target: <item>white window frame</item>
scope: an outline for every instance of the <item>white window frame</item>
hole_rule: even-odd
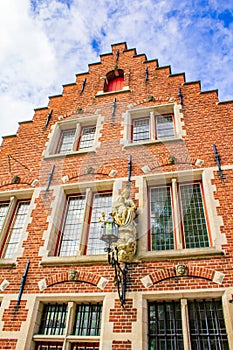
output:
[[[49,223],[48,230],[44,232],[44,237],[45,241],[44,246],[40,248],[39,256],[42,256],[42,264],[72,263],[73,262],[106,261],[106,254],[89,254],[86,252],[87,248],[87,239],[89,232],[89,220],[91,216],[91,210],[93,197],[95,193],[112,193],[112,204],[114,201],[115,196],[113,193],[113,180],[106,180],[94,183],[92,182],[84,183],[79,183],[79,185],[74,186],[74,184],[60,186],[55,189],[56,194],[54,198],[56,202],[53,205],[52,215],[48,217]],[[85,197],[83,221],[81,229],[79,247],[75,256],[61,256],[55,255],[57,246],[59,239],[59,233],[62,222],[62,218],[64,215],[64,210],[66,206],[68,196],[77,195],[82,195]],[[101,229],[101,223],[99,229]]]
[[[56,158],[63,157],[67,155],[81,154],[91,152],[95,152],[96,148],[100,146],[100,142],[98,141],[101,135],[100,131],[102,127],[103,117],[96,115],[98,116],[93,116],[81,117],[58,122],[52,126],[52,132],[49,136],[49,140],[46,148],[44,152],[44,158]],[[71,151],[59,153],[58,150],[59,145],[59,141],[62,135],[62,132],[71,129],[75,129],[74,141]],[[92,146],[87,148],[77,149],[82,133],[82,129],[86,127],[95,127],[96,127],[94,140]]]
[[[149,292],[143,295],[143,302],[144,306],[143,310],[143,318],[146,322],[143,322],[143,330],[144,344],[147,344],[146,349],[149,344],[147,335],[148,333],[148,302],[158,301],[163,301],[167,302],[172,301],[180,301],[181,305],[182,329],[183,333],[184,349],[190,349],[190,334],[189,330],[188,309],[188,300],[194,300],[221,299],[222,303],[222,308],[225,322],[226,332],[228,336],[228,342],[231,350],[233,347],[233,335],[232,337],[233,332],[232,319],[231,308],[233,307],[229,302],[229,291],[225,289],[221,288],[222,289],[216,289],[210,290],[204,289],[200,289],[189,291],[185,290],[179,291],[166,292],[162,291],[155,294],[154,292]]]
[[[91,294],[86,293],[85,295],[83,294],[77,296],[73,295],[71,301],[70,295],[60,297],[57,295],[42,297],[38,298],[34,306],[34,325],[31,329],[32,334],[33,345],[30,346],[34,346],[36,342],[45,341],[49,342],[50,340],[63,343],[63,348],[67,348],[71,344],[75,342],[86,343],[95,343],[99,344],[102,336],[104,324],[103,317],[104,309],[103,296],[99,296]],[[86,304],[90,303],[94,304],[98,303],[102,304],[101,327],[99,336],[80,336],[72,335],[74,320],[75,322],[76,308],[76,304],[82,304]],[[38,334],[39,329],[43,310],[43,305],[49,303],[67,303],[68,309],[67,316],[67,320],[65,330],[63,335],[43,335]]]
[[[142,177],[140,182],[138,182],[140,195],[139,200],[140,214],[138,218],[138,257],[144,261],[148,261],[158,259],[177,258],[182,255],[182,257],[211,256],[220,256],[224,254],[222,247],[222,245],[226,244],[226,235],[221,233],[221,227],[223,224],[222,217],[217,215],[217,209],[220,203],[214,198],[215,186],[210,184],[213,177],[213,169],[194,169],[196,170],[184,171],[179,171],[171,173],[166,173],[155,175],[146,175]],[[209,239],[212,244],[208,247],[198,248],[183,248],[181,243],[182,235],[178,224],[175,231],[177,245],[174,250],[167,250],[153,251],[149,250],[149,245],[148,238],[150,218],[149,219],[150,211],[150,204],[148,192],[149,188],[173,183],[174,188],[173,197],[173,207],[178,206],[178,202],[175,191],[177,183],[182,183],[187,182],[191,183],[196,181],[201,182],[203,187],[203,201],[205,204],[206,217],[212,218],[208,222],[208,227]],[[174,222],[179,224],[178,210],[173,211],[177,217],[174,217]]]
[[[23,252],[22,244],[24,240],[25,240],[27,236],[27,231],[26,233],[27,226],[30,221],[32,206],[31,208],[32,202],[32,198],[33,190],[25,190],[23,191],[4,192],[0,193],[0,202],[9,202],[9,206],[0,233],[0,245],[2,253],[2,257],[0,259],[0,265],[7,265],[16,264],[16,257],[22,256]],[[12,258],[5,258],[4,256],[6,248],[6,242],[10,240],[9,231],[10,227],[16,214],[16,210],[19,202],[26,201],[30,202],[28,212],[26,216],[20,236],[19,242],[18,243],[17,248]]]
[[[208,244],[207,248],[211,247],[211,239],[209,230],[208,225],[209,222],[205,203],[203,190],[203,186],[201,181],[195,181],[180,183],[178,183],[176,178],[172,178],[171,183],[164,184],[163,186],[154,186],[150,187],[150,208],[149,217],[151,214],[151,190],[159,188],[164,188],[168,187],[169,188],[171,204],[171,217],[173,229],[173,233],[174,249],[184,249],[183,245],[183,241],[185,241],[185,234],[183,213],[182,206],[182,201],[180,195],[178,195],[178,190],[179,192],[181,186],[198,184],[200,187],[200,191],[203,210],[204,217],[205,221],[205,227],[207,232]],[[150,250],[152,250],[152,232],[150,232]],[[151,229],[151,225],[152,219],[150,218],[150,231]],[[196,249],[200,249],[202,247],[196,247]],[[193,249],[191,248],[185,248],[188,249]],[[156,251],[158,250],[153,250]]]
[[[150,144],[163,143],[175,141],[182,141],[183,139],[182,137],[186,135],[184,128],[183,130],[184,123],[181,119],[183,118],[183,114],[181,112],[181,106],[173,103],[167,104],[160,105],[129,110],[123,115],[123,124],[124,128],[123,133],[123,138],[120,142],[126,147],[131,147],[138,146],[146,144]],[[149,118],[150,122],[150,139],[146,141],[133,141],[133,134],[132,130],[133,126],[133,121],[137,119],[142,119],[144,118]],[[157,138],[156,116],[172,116],[174,124],[174,136],[172,137]]]

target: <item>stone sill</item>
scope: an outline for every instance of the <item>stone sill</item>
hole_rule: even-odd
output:
[[[1,258],[0,261],[0,267],[3,268],[15,267],[16,265],[16,261],[12,259],[7,259]]]
[[[206,258],[216,256],[224,256],[225,252],[222,250],[214,248],[195,248],[193,249],[187,249],[173,250],[161,251],[157,252],[153,251],[146,252],[138,257],[139,262],[140,261],[155,261],[160,260],[177,259],[198,258]]]
[[[45,159],[46,159],[63,158],[68,156],[72,156],[81,155],[89,153],[96,153],[96,150],[92,149],[85,149],[87,150],[83,150],[70,152],[58,154],[45,155],[44,158]]]
[[[124,148],[136,147],[140,146],[144,146],[158,144],[162,144],[174,142],[181,142],[185,141],[181,138],[171,138],[167,139],[153,140],[152,140],[144,142],[139,142],[131,143],[124,145]]]
[[[107,255],[103,254],[98,254],[100,255],[94,255],[74,256],[62,257],[54,256],[43,258],[41,262],[40,261],[40,265],[45,266],[58,266],[65,265],[84,264],[99,264],[108,263],[107,259]]]
[[[98,97],[106,96],[111,95],[117,94],[119,93],[130,92],[132,91],[128,88],[130,87],[126,87],[121,90],[117,90],[109,92],[100,91],[96,93],[98,94],[95,95],[95,98]]]
[[[74,336],[70,335],[66,337],[66,341],[67,340],[70,342],[77,342],[77,341],[81,343],[82,342],[89,342],[93,343],[94,342],[98,342],[100,341],[100,337],[98,336]]]
[[[45,340],[49,341],[51,340],[51,336],[45,335],[37,335],[37,334],[33,336],[33,340],[36,341],[45,341]],[[66,338],[65,335],[52,335],[52,340],[55,341],[59,341],[63,342],[65,339]]]
[[[65,339],[69,341],[70,342],[98,342],[100,341],[100,337],[98,336],[79,336],[71,335],[67,336],[63,335],[52,335],[52,341],[59,341],[63,342]],[[33,340],[38,342],[39,341],[49,341],[51,340],[51,336],[50,335],[36,334],[33,336]]]

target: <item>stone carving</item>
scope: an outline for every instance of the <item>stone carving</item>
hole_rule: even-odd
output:
[[[76,280],[78,275],[78,271],[76,270],[69,270],[68,273],[68,280],[71,281],[75,281]]]
[[[176,275],[179,276],[185,276],[187,273],[187,265],[182,264],[178,264],[177,266],[176,264]]]
[[[118,250],[118,258],[120,262],[131,262],[136,252],[136,226],[134,221],[136,214],[136,205],[130,197],[130,190],[127,188],[125,188],[120,195],[117,200],[113,208],[113,217],[114,221],[118,226],[118,230],[119,238],[115,245]]]

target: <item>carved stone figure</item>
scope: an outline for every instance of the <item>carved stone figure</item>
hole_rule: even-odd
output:
[[[68,280],[71,281],[75,281],[76,280],[78,275],[78,271],[74,270],[69,270],[68,273]]]
[[[180,264],[176,265],[176,275],[179,276],[185,276],[187,273],[187,266],[183,264]]]
[[[118,249],[118,258],[120,262],[131,262],[136,252],[136,226],[134,220],[136,213],[136,205],[130,197],[130,190],[127,188],[125,188],[120,195],[117,200],[113,208],[113,217],[115,222],[118,226],[119,238],[115,245]]]

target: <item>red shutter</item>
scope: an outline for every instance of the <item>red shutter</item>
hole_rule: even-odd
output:
[[[124,82],[124,78],[122,77],[118,77],[114,79],[109,82],[107,86],[106,92],[116,91],[117,90],[121,90],[123,88]]]

